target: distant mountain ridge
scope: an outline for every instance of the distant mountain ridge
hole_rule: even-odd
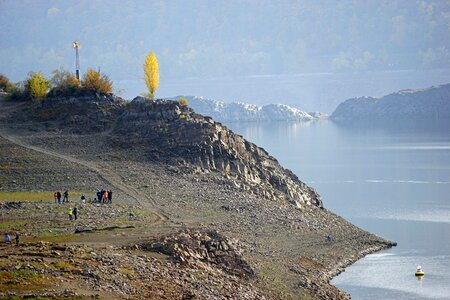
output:
[[[381,97],[361,97],[349,99],[339,105],[330,117],[333,121],[342,122],[365,121],[427,121],[441,121],[450,122],[450,84],[443,84],[445,85],[434,86],[424,89],[413,90],[413,89],[404,90]]]
[[[247,122],[262,121],[311,121],[326,117],[326,114],[318,113],[308,113],[294,107],[282,104],[270,104],[262,106],[247,103],[237,102],[228,103],[196,96],[184,96],[189,102],[189,106],[192,108],[198,113],[209,116],[220,122],[232,122],[243,121]],[[176,100],[181,96],[177,96],[172,98],[172,99]]]

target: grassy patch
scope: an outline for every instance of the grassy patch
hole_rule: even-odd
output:
[[[63,261],[59,261],[55,263],[54,264],[55,268],[62,270],[67,271],[74,269],[75,267],[69,263]]]
[[[134,276],[136,274],[135,271],[127,268],[120,267],[120,269],[119,267],[120,273],[127,275]]]
[[[30,238],[27,240],[33,242],[41,241],[57,243],[61,243],[74,242],[79,239],[79,237],[73,234],[63,234],[52,232],[45,232],[40,235],[36,237]]]
[[[54,282],[54,278],[52,278],[47,275],[39,274],[32,270],[18,270],[8,271],[4,270],[0,272],[0,290],[5,291],[30,291],[39,290],[45,288],[49,286]]]
[[[14,230],[18,230],[23,227],[23,225],[27,223],[29,221],[25,220],[5,220],[4,222],[0,222],[0,230],[3,231]]]
[[[324,268],[324,266],[323,265],[312,260],[304,257],[300,257],[296,262],[298,264],[310,270],[320,270]]]
[[[24,165],[22,164],[9,162],[5,162],[0,164],[0,170],[11,170],[24,169]]]
[[[24,201],[27,202],[49,202],[53,203],[54,201],[53,195],[55,191],[0,191],[0,202]],[[69,191],[69,200],[72,202],[79,201],[82,194],[88,195],[90,192],[74,191]],[[62,194],[65,191],[61,191]]]
[[[272,291],[279,295],[284,295],[289,290],[288,287],[283,279],[283,271],[277,266],[273,264],[269,265],[263,265],[259,271],[259,272],[258,276],[264,278],[265,283],[266,282],[270,282],[270,287]]]

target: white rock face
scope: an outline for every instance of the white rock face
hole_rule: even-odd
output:
[[[339,105],[330,117],[334,121],[340,121],[344,122],[355,121],[386,121],[419,120],[424,121],[429,120],[446,121],[450,121],[450,84],[440,85],[440,86],[417,90],[405,90],[390,94],[379,98],[371,97],[360,97],[347,100]]]
[[[189,106],[196,112],[203,115],[212,117],[215,120],[221,122],[233,122],[242,121],[246,122],[263,121],[311,121],[319,119],[323,119],[326,115],[319,113],[313,113],[314,116],[308,113],[287,105],[281,104],[273,104],[265,105],[261,107],[253,104],[243,103],[239,102],[227,103],[195,96],[184,96],[189,102]],[[174,97],[173,100],[176,100],[180,97]]]

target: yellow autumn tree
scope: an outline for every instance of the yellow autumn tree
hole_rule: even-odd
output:
[[[38,101],[44,97],[45,97],[50,87],[50,81],[46,79],[44,75],[40,72],[29,72],[29,77],[26,82],[26,88],[34,101]]]
[[[75,88],[80,87],[81,84],[79,80],[77,79],[75,74],[73,74],[61,67],[60,69],[55,69],[57,70],[52,71],[53,76],[51,80],[53,88],[57,88],[63,90],[65,90],[69,88]]]
[[[154,99],[155,93],[156,91],[159,86],[159,68],[158,61],[154,52],[155,51],[151,51],[147,56],[144,65],[143,64],[144,70],[144,75],[145,75],[144,79],[149,92],[150,98]]]
[[[84,89],[91,90],[105,94],[107,93],[111,93],[113,89],[113,85],[108,75],[102,74],[98,71],[92,70],[94,69],[89,69],[85,74],[81,83]]]
[[[178,99],[180,105],[182,106],[186,106],[190,103],[189,102],[186,98],[182,97],[179,97],[179,101]]]

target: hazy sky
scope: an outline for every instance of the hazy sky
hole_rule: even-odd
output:
[[[330,73],[405,70],[423,70],[450,68],[450,0],[423,1],[405,0],[347,0],[343,1],[297,0],[183,0],[151,1],[112,0],[42,1],[0,0],[0,71],[14,81],[23,80],[29,71],[40,71],[49,76],[52,70],[62,67],[73,71],[75,53],[71,46],[74,39],[81,42],[80,56],[82,73],[88,68],[99,68],[106,73],[123,88],[124,80],[136,81],[142,79],[142,64],[147,53],[154,49],[160,62],[161,87],[164,91],[164,84],[190,78],[230,78],[276,74]]]

